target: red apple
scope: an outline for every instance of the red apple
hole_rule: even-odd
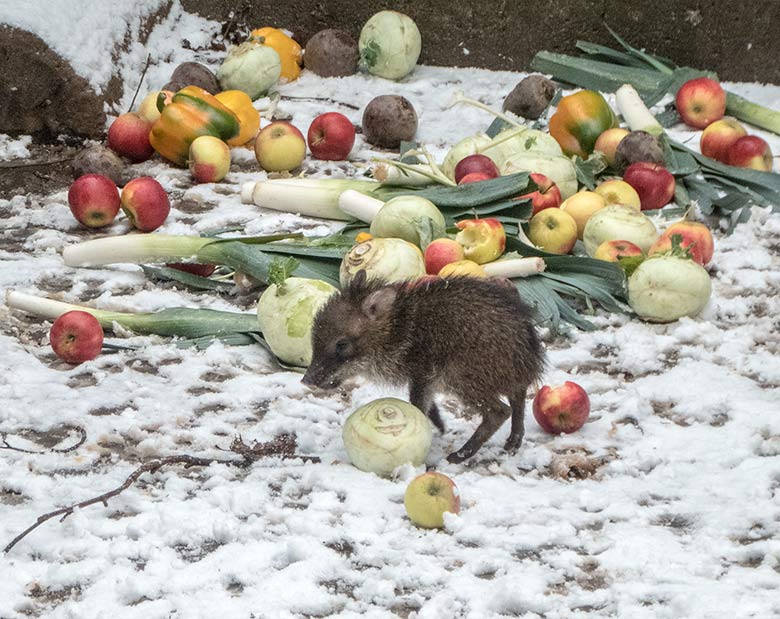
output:
[[[306,142],[302,133],[293,125],[286,121],[274,121],[260,131],[255,140],[254,148],[257,160],[263,170],[270,172],[290,171],[300,166],[306,155]]]
[[[408,516],[415,525],[424,528],[442,528],[444,524],[444,513],[448,512],[456,514],[460,513],[460,496],[458,488],[452,479],[441,473],[431,471],[418,476],[409,483],[404,498],[404,505]]]
[[[680,247],[688,248],[692,259],[703,266],[709,263],[712,258],[714,250],[714,243],[712,235],[708,227],[702,223],[685,221],[680,221],[668,227],[648,250],[648,255],[668,252],[672,247],[671,237],[678,234],[681,238]]]
[[[136,163],[148,160],[153,155],[154,150],[149,141],[149,135],[153,123],[134,112],[130,112],[121,115],[112,123],[109,129],[107,143],[108,147],[118,154],[127,158],[131,161]]]
[[[164,189],[156,180],[150,177],[139,177],[126,184],[121,193],[121,207],[133,226],[142,232],[150,232],[161,226],[170,212],[170,202]]]
[[[623,180],[633,187],[639,195],[641,204],[641,210],[651,210],[658,209],[666,205],[673,199],[676,185],[674,177],[667,169],[659,164],[647,162],[637,162],[630,165],[624,173]]]
[[[119,211],[120,205],[120,198],[118,189],[114,182],[105,176],[97,174],[88,174],[80,177],[69,187],[68,201],[71,211],[78,222],[85,226],[96,228],[111,224]]]
[[[310,126],[307,135],[308,146],[314,158],[325,160],[343,160],[347,159],[355,141],[355,128],[352,122],[343,114],[336,112],[329,112],[317,116]]]
[[[712,123],[723,118],[726,107],[726,94],[717,81],[707,77],[702,77],[686,81],[679,89],[676,96],[676,109],[685,123],[694,128],[703,129]]]
[[[191,144],[189,150],[188,165],[193,180],[197,183],[211,183],[218,182],[225,178],[230,168],[231,158],[230,147],[216,136],[204,135],[196,138]]]
[[[759,136],[745,136],[736,140],[729,151],[728,159],[728,163],[733,166],[748,168],[761,171],[771,172],[773,163],[771,150],[767,142]]]
[[[455,223],[456,227],[460,230],[457,234],[455,239],[464,249],[465,258],[479,264],[490,262],[498,258],[504,251],[506,243],[506,237],[504,228],[501,222],[494,218],[483,218],[485,219],[462,220]]]
[[[461,159],[457,164],[454,171],[454,179],[456,183],[461,184],[461,179],[469,174],[479,172],[487,175],[487,178],[495,178],[501,175],[498,168],[491,158],[481,154],[472,154]]]
[[[202,277],[210,277],[216,269],[216,265],[212,264],[194,263],[169,263],[164,266]]]
[[[590,409],[589,397],[584,389],[574,382],[567,381],[562,385],[551,387],[546,385],[536,393],[533,404],[533,414],[538,424],[544,431],[552,434],[571,433],[580,429],[585,423],[589,415]]]
[[[465,259],[465,254],[462,245],[453,239],[445,238],[440,238],[431,242],[426,248],[424,254],[424,259],[426,271],[429,275],[437,275],[445,265]]]
[[[68,363],[76,364],[93,359],[99,355],[102,349],[104,335],[102,327],[95,317],[85,311],[75,310],[64,313],[55,320],[50,331],[50,343],[56,355]]]
[[[494,177],[482,172],[472,172],[462,177],[458,183],[458,185],[462,185],[476,182],[480,182],[485,180],[489,180]]]
[[[743,126],[733,118],[723,118],[707,126],[702,133],[700,143],[700,149],[702,154],[723,163],[728,163],[729,153],[732,147],[737,140],[747,135],[747,132]]]
[[[593,258],[611,262],[616,262],[623,257],[639,256],[643,255],[642,249],[630,241],[622,240],[607,240],[600,244],[593,254]]]
[[[532,211],[532,215],[536,215],[540,211],[549,208],[559,208],[562,202],[562,197],[559,189],[555,183],[545,175],[538,173],[531,173],[530,178],[537,186],[537,190],[531,193],[522,195],[517,199],[531,199]]]
[[[559,254],[567,254],[572,250],[578,238],[578,225],[573,216],[559,208],[557,209],[546,209],[533,216],[530,221],[528,235],[530,240],[538,247],[547,252]]]

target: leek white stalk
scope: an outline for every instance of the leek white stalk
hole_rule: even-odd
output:
[[[346,219],[350,219],[354,218],[367,223],[371,223],[385,203],[384,201],[377,199],[355,190],[348,189],[340,194],[338,198],[338,207],[342,213],[346,214]]]
[[[14,291],[9,291],[6,296],[6,304],[13,309],[17,309],[45,319],[53,320],[67,312],[77,310],[86,312],[94,316],[104,329],[114,329],[116,324],[137,334],[151,334],[195,338],[233,333],[258,332],[257,315],[201,309],[181,308],[169,308],[153,313],[131,313],[100,310],[80,305],[71,304]]]
[[[383,160],[374,164],[372,171],[373,178],[385,185],[413,187],[428,185],[439,181],[435,177],[434,173],[430,166],[426,164],[403,164],[399,162]]]
[[[658,136],[664,133],[664,129],[649,110],[634,87],[629,84],[625,84],[616,90],[616,103],[619,111],[631,131],[643,131],[652,135]]]
[[[488,277],[499,277],[511,279],[514,278],[531,276],[541,273],[545,270],[546,265],[542,257],[527,257],[525,258],[512,258],[490,262],[481,265]]]
[[[352,218],[343,212],[338,205],[340,193],[348,189],[364,192],[369,192],[381,185],[374,181],[366,181],[347,179],[299,179],[276,179],[246,183],[242,186],[241,193],[242,202],[274,210],[327,219],[348,221]]]
[[[63,259],[66,266],[101,266],[120,262],[135,263],[166,262],[195,260],[199,251],[215,240],[202,237],[179,236],[158,234],[132,234],[121,236],[100,238],[69,246],[63,250]]]

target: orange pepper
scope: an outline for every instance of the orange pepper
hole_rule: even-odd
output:
[[[152,147],[163,157],[180,166],[186,165],[190,145],[198,136],[209,135],[228,141],[239,133],[239,120],[235,114],[215,97],[203,89],[196,86],[188,86],[173,95],[171,102],[162,108],[160,118],[153,124],[149,137]],[[162,93],[158,101],[158,106],[164,103]]]
[[[250,36],[257,39],[258,42],[270,47],[278,53],[281,63],[281,79],[289,82],[296,80],[299,76],[301,71],[302,55],[302,50],[299,44],[279,29],[268,27],[264,27],[252,31]]]
[[[554,137],[561,147],[566,156],[577,155],[585,160],[593,151],[596,140],[603,131],[618,126],[616,117],[608,103],[600,93],[590,90],[582,90],[561,98],[556,111],[549,121],[549,132]]]
[[[240,129],[238,135],[228,140],[227,143],[230,146],[239,146],[246,145],[250,146],[259,130],[260,124],[260,116],[258,111],[254,108],[251,98],[244,92],[240,90],[226,90],[215,95],[216,99],[222,103],[236,115],[239,121]]]

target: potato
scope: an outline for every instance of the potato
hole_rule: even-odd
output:
[[[175,92],[189,85],[194,85],[204,89],[211,94],[215,94],[221,91],[217,77],[212,71],[202,64],[195,62],[184,62],[177,67],[174,71],[169,82],[161,90],[171,90]]]
[[[540,75],[530,75],[519,82],[506,98],[503,104],[503,110],[508,111],[527,119],[538,119],[548,107],[555,93],[555,87],[552,81]]]
[[[110,179],[118,186],[123,186],[128,179],[126,166],[119,156],[109,149],[101,145],[95,145],[84,149],[70,162],[74,180],[86,174],[100,174]]]
[[[664,164],[664,156],[663,149],[658,139],[649,133],[642,131],[632,131],[621,140],[616,149],[614,166],[618,171],[622,172],[631,164],[637,162],[649,162],[653,163]]]
[[[418,123],[416,111],[410,101],[399,95],[382,95],[376,97],[369,102],[364,111],[362,119],[362,129],[365,140],[371,144],[385,148],[398,149],[402,141],[412,141],[415,135]]]
[[[356,72],[358,63],[359,55],[357,42],[345,31],[336,29],[326,29],[317,33],[310,38],[305,47],[304,58],[304,64],[305,68],[320,76],[326,77],[351,75]]]

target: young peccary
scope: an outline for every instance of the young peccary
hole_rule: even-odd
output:
[[[312,333],[313,359],[303,379],[305,385],[329,389],[337,387],[345,380],[361,374],[396,384],[410,384],[410,402],[427,413],[432,422],[443,432],[444,427],[433,399],[436,392],[449,392],[459,398],[467,415],[480,414],[482,420],[472,437],[457,451],[448,456],[449,462],[460,462],[474,455],[511,414],[511,432],[504,448],[512,452],[520,446],[524,433],[524,409],[527,388],[540,378],[544,362],[544,353],[531,319],[531,309],[522,301],[515,287],[494,280],[462,277],[385,285],[380,282],[366,280],[365,271],[360,271],[343,291],[329,300],[316,316]]]

